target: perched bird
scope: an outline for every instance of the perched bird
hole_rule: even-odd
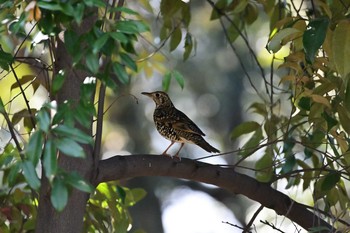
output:
[[[167,153],[168,149],[176,142],[182,143],[179,149],[175,155],[175,157],[180,158],[179,153],[185,143],[191,143],[195,144],[199,146],[208,152],[220,153],[220,151],[212,146],[207,142],[203,138],[205,135],[193,121],[187,117],[184,113],[177,109],[175,107],[169,97],[165,92],[159,91],[153,92],[142,92],[141,94],[145,95],[153,99],[156,105],[153,117],[155,122],[156,128],[161,135],[167,139],[171,141],[171,143],[162,154],[169,156]]]

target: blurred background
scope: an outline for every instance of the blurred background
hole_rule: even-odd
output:
[[[241,143],[230,140],[230,134],[233,128],[245,120],[253,119],[247,111],[252,101],[258,99],[251,87],[236,57],[226,39],[219,21],[210,21],[211,7],[206,1],[191,1],[192,21],[190,25],[190,30],[197,43],[196,52],[184,63],[182,57],[183,53],[181,44],[174,52],[170,53],[166,45],[161,51],[165,59],[159,61],[168,70],[178,70],[184,77],[185,84],[183,90],[173,79],[168,93],[176,107],[190,117],[205,132],[207,141],[222,152],[228,152],[236,150]],[[164,177],[141,177],[121,182],[129,188],[140,187],[147,191],[147,197],[131,208],[131,212],[133,220],[133,229],[142,229],[147,232],[186,233],[243,232],[233,225],[244,227],[249,221],[255,211],[259,208],[259,204],[253,202],[242,196],[233,194],[213,186],[195,182]],[[140,94],[144,91],[148,92],[162,89],[163,73],[154,72],[152,76],[148,77],[143,73],[131,78],[131,85],[122,90],[118,99],[108,113],[108,121],[105,125],[104,150],[103,159],[115,155],[123,155],[143,153],[161,154],[170,143],[158,134],[153,122],[154,101]],[[268,22],[260,14],[261,20],[256,20],[247,33],[252,47],[258,56],[261,63],[268,65],[272,57],[265,49],[269,27]],[[246,66],[254,84],[260,87],[264,87],[259,71],[247,49],[243,44],[242,40],[238,39],[235,43],[240,58]],[[205,151],[194,145],[186,144],[180,154],[181,156],[196,159],[210,155]],[[158,20],[157,15],[159,11],[159,1],[150,1],[155,14],[145,16],[152,26],[152,32],[157,35],[161,24]],[[227,155],[201,160],[213,164],[232,164],[238,160],[236,153],[228,153]],[[277,221],[275,214],[269,217],[270,212],[266,210],[261,213],[259,219],[271,221],[288,230],[289,220]],[[272,229],[255,222],[259,232],[266,232]],[[160,39],[156,37],[150,42],[157,47],[160,46]],[[255,160],[253,158],[241,165],[252,167]],[[175,144],[169,154],[173,154],[179,149],[179,144]],[[140,41],[140,46],[149,47],[148,42]],[[252,171],[246,170],[240,170],[240,172],[253,175]],[[109,101],[114,101],[116,97],[111,95]],[[297,229],[293,225],[291,230]]]

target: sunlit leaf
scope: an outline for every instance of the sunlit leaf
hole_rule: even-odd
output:
[[[281,48],[284,45],[283,40],[285,38],[293,34],[301,32],[297,29],[293,28],[286,28],[279,31],[271,38],[270,39],[267,45],[267,50],[273,52],[273,53],[277,53]]]

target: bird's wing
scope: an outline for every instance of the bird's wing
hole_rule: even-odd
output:
[[[180,130],[200,135],[205,136],[205,135],[194,122],[190,119],[182,112],[178,110],[176,111],[179,111],[175,115],[174,119],[170,119],[168,120],[172,121],[172,125],[174,129]]]

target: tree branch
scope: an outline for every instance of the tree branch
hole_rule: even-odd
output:
[[[275,210],[277,214],[286,216],[292,221],[298,224],[302,227],[307,230],[313,227],[324,227],[319,232],[325,233],[334,232],[338,232],[333,227],[316,214],[312,213],[303,205],[294,201],[284,194],[274,189],[268,184],[259,182],[251,177],[236,172],[231,168],[224,168],[205,163],[184,158],[179,162],[164,156],[143,154],[138,155],[124,156],[116,156],[99,162],[97,178],[93,184],[97,186],[100,183],[115,180],[144,176],[163,176],[181,178],[215,185],[236,194],[241,194],[251,199],[260,203],[265,207]]]

